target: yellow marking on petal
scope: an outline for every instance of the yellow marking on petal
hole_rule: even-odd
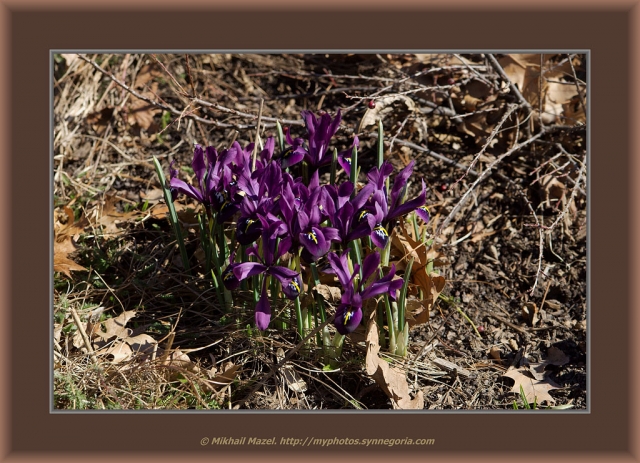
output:
[[[255,221],[256,220],[248,219],[245,228],[244,232],[247,233],[249,228]]]
[[[350,319],[352,318],[353,314],[354,313],[350,310],[346,312],[344,316],[344,324],[347,324]]]
[[[380,225],[379,225],[375,227],[374,231],[385,236],[386,237],[388,237],[388,233],[385,228]]]
[[[315,244],[318,244],[318,242],[316,234],[313,230],[311,232],[307,233],[307,238],[313,240]]]

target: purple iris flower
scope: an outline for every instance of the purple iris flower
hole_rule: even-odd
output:
[[[280,159],[282,169],[285,169],[302,161],[307,153],[307,150],[304,145],[304,139],[298,138],[293,139],[290,134],[288,126],[285,129],[285,139],[290,146],[284,151]]]
[[[238,181],[238,186],[245,194],[240,205],[241,216],[238,222],[236,237],[239,243],[246,245],[256,240],[262,232],[262,225],[257,215],[267,216],[271,213],[276,213],[274,200],[282,194],[282,170],[275,162],[269,162],[266,167],[260,168],[256,164],[256,169],[251,175],[247,169],[240,177]]]
[[[319,184],[319,177],[317,171],[312,177],[308,188],[298,182],[292,185],[288,183],[284,186],[279,203],[279,208],[288,230],[289,235],[292,239],[292,246],[295,253],[302,246],[302,257],[307,262],[315,261],[327,253],[331,246],[331,241],[341,241],[337,228],[320,225],[325,221],[325,210],[326,203],[324,199],[323,189]],[[294,192],[294,188],[298,195]]]
[[[402,279],[394,279],[395,273],[394,264],[386,276],[379,278],[376,273],[380,263],[380,256],[378,251],[368,255],[362,264],[362,279],[359,278],[360,268],[359,264],[354,264],[353,274],[349,271],[348,260],[348,249],[339,256],[334,253],[328,253],[330,268],[324,271],[328,273],[335,273],[344,289],[340,304],[336,310],[334,324],[338,332],[343,335],[353,332],[359,325],[362,318],[362,306],[364,300],[387,292],[391,300],[396,300],[397,292],[403,285]],[[364,284],[373,276],[373,281],[363,288]]]
[[[230,252],[229,260],[229,264],[221,274],[224,286],[229,290],[235,290],[240,286],[240,282],[235,275],[233,271],[239,264],[235,262],[235,250]]]
[[[356,239],[361,238],[371,233],[371,225],[366,221],[359,221],[356,212],[362,208],[375,188],[374,184],[368,184],[359,191],[352,200],[351,197],[354,187],[350,181],[346,181],[337,188],[331,184],[324,187],[325,198],[322,202],[325,211],[333,226],[337,229],[341,242],[343,246]]]
[[[350,148],[347,149],[338,153],[337,162],[342,166],[346,173],[349,177],[351,174],[351,168],[353,148],[355,147],[359,147],[359,138],[356,136],[354,136],[354,139]]]
[[[175,160],[172,160],[170,164],[169,170],[170,172],[170,181],[178,176],[178,170],[173,167],[175,163]],[[170,187],[170,190],[172,201],[174,201],[178,198],[179,192],[175,187]]]
[[[383,163],[380,169],[374,168],[368,173],[369,183],[374,185],[375,191],[365,206],[358,212],[358,221],[362,222],[366,220],[370,227],[371,231],[370,237],[374,245],[383,249],[389,241],[389,235],[387,229],[389,222],[408,213],[419,209],[418,215],[424,220],[425,210],[421,208],[426,202],[426,187],[423,179],[421,192],[416,198],[402,203],[408,179],[412,173],[415,161],[411,161],[396,177],[388,199],[386,195],[385,182],[393,170],[392,165],[387,162]]]
[[[250,246],[246,254],[255,256],[259,262],[231,263],[223,273],[223,281],[228,290],[237,288],[239,282],[251,276],[262,274],[274,277],[280,282],[283,292],[289,299],[294,299],[300,294],[301,280],[298,273],[285,267],[275,265],[278,259],[288,251],[291,245],[290,237],[281,238],[278,246],[278,238],[283,236],[286,232],[286,226],[279,220],[268,221],[263,215],[258,216],[262,226],[262,256],[259,255],[259,245]],[[261,296],[255,308],[255,319],[257,327],[261,330],[265,330],[269,324],[271,316],[270,305],[266,287],[267,278],[263,278]]]
[[[339,109],[334,119],[327,113],[321,115],[319,120],[312,111],[302,111],[301,114],[304,120],[307,131],[308,148],[304,146],[304,140],[299,138],[293,139],[287,130],[286,139],[291,148],[285,152],[286,156],[283,160],[283,168],[301,161],[303,157],[314,170],[331,162],[331,156],[327,154],[330,141],[333,136],[337,131],[342,117]]]
[[[223,150],[219,155],[215,148],[211,146],[204,149],[199,145],[195,146],[192,166],[196,179],[196,186],[190,185],[176,177],[179,173],[173,166],[173,161],[170,167],[170,186],[173,200],[176,200],[177,194],[182,193],[219,213],[218,220],[222,222],[229,220],[237,212],[239,202],[242,198],[238,193],[233,171],[238,162],[242,160],[240,153],[244,152],[237,142],[229,150]]]
[[[170,185],[172,190],[186,195],[208,207],[211,203],[211,197],[215,189],[214,178],[211,174],[217,160],[217,153],[213,147],[207,147],[207,159],[206,163],[204,151],[201,146],[196,144],[192,163],[192,167],[196,177],[197,183],[196,188],[177,178],[177,170],[170,168]]]

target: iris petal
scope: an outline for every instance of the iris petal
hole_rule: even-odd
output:
[[[222,274],[223,283],[226,289],[231,290],[237,289],[241,283],[235,275],[233,270],[238,264],[229,264]]]
[[[262,231],[262,224],[259,220],[253,219],[249,217],[244,217],[240,219],[239,218],[237,227],[236,236],[239,243],[245,245],[249,244],[255,241],[260,235]]]
[[[373,230],[370,235],[373,244],[379,248],[384,249],[389,241],[389,236],[387,230],[381,224],[377,224]]]
[[[319,228],[311,227],[310,231],[300,233],[299,237],[300,241],[307,251],[316,259],[327,253],[330,247],[330,243],[325,238],[323,232]]]
[[[336,311],[336,317],[334,321],[334,325],[339,333],[343,335],[346,335],[354,331],[359,325],[362,319],[362,312],[361,308],[352,306],[353,305],[342,303]]]
[[[419,217],[426,223],[428,223],[430,219],[430,214],[428,209],[427,206],[421,206],[415,209],[415,211],[418,216]]]
[[[262,331],[266,330],[270,322],[271,314],[269,300],[266,289],[266,277],[263,284],[261,296],[255,308],[255,320],[257,328]]]
[[[290,299],[294,299],[300,295],[301,289],[302,284],[300,279],[297,275],[295,277],[282,284],[282,290],[286,297]]]

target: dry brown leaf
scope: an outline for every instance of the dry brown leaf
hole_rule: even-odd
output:
[[[187,206],[181,203],[177,202],[173,204],[179,219],[182,223],[189,224],[197,224],[197,217],[195,211],[192,209],[187,209]],[[163,219],[167,217],[169,210],[166,204],[162,203],[158,203],[151,207],[147,212],[155,219]]]
[[[340,289],[334,286],[325,285],[321,284],[315,287],[316,291],[327,301],[332,302],[330,303],[335,303],[340,301],[342,295]]]
[[[200,370],[190,359],[188,355],[180,350],[181,349],[176,349],[166,356],[162,363],[165,365],[172,367],[178,370],[172,370],[179,375],[179,370],[185,370],[189,371],[193,373],[198,373]],[[163,356],[163,349],[158,349],[157,356]],[[177,376],[174,373],[172,376],[173,377]]]
[[[117,225],[142,216],[146,214],[138,210],[134,210],[129,212],[119,212],[116,208],[116,203],[120,200],[114,195],[105,194],[104,204],[96,206],[89,214],[90,219],[94,226],[104,226],[104,234],[120,234],[124,232],[124,229],[119,228]]]
[[[280,373],[288,387],[292,390],[297,393],[301,393],[307,391],[307,385],[305,381],[301,378],[297,371],[289,364],[284,364],[281,368]],[[285,354],[283,348],[277,348],[276,356],[278,363],[285,358]]]
[[[66,275],[67,277],[72,278],[71,271],[87,271],[86,268],[78,264],[69,258],[67,252],[58,250],[54,243],[54,272],[60,272]]]
[[[504,376],[514,379],[515,383],[510,392],[520,394],[520,386],[522,386],[528,401],[532,404],[535,400],[540,404],[545,401],[550,405],[555,404],[555,399],[547,393],[551,390],[561,387],[549,378],[549,372],[545,371],[546,365],[553,365],[560,366],[566,364],[569,360],[568,356],[561,350],[553,346],[549,348],[547,357],[543,362],[537,363],[531,363],[522,355],[518,361],[519,354],[513,364]]]
[[[413,298],[406,299],[405,316],[410,328],[417,325],[424,324],[428,322],[430,317],[429,308],[421,301],[417,299]]]
[[[136,316],[136,311],[132,310],[130,311],[125,311],[117,317],[105,320],[102,325],[103,329],[101,330],[96,330],[95,334],[103,340],[106,341],[115,337],[120,339],[124,339],[129,337],[132,331],[132,330],[125,327],[129,320]]]
[[[446,280],[443,276],[433,273],[429,276],[426,271],[426,267],[424,267],[415,272],[412,272],[413,282],[423,289],[424,297],[422,302],[429,311],[444,288]]]
[[[240,368],[240,365],[235,365],[231,362],[227,362],[222,368],[223,372],[219,374],[214,377],[208,382],[210,386],[213,390],[218,390],[232,383],[236,376]]]
[[[96,355],[104,356],[108,357],[112,364],[116,364],[121,363],[131,358],[133,353],[131,347],[127,343],[123,342],[117,342],[108,344],[103,348],[96,350]]]
[[[67,66],[71,66],[77,59],[78,61],[78,55],[76,54],[64,54],[64,53],[59,56],[61,56],[65,59]]]
[[[403,227],[400,227],[400,232],[393,230],[391,239],[392,241],[392,246],[396,248],[402,257],[400,260],[395,262],[397,271],[405,268],[408,261],[413,257],[414,259],[412,266],[412,273],[424,267],[427,263],[427,247],[411,238],[407,233],[402,233]]]
[[[99,136],[103,135],[107,127],[111,121],[113,117],[114,111],[114,107],[106,107],[100,110],[95,111],[87,115],[86,121]]]
[[[54,272],[60,272],[72,279],[71,271],[87,271],[87,269],[81,265],[78,264],[69,257],[69,255],[76,251],[76,247],[70,235],[64,235],[60,236],[55,236],[54,241],[54,260],[53,262]]]
[[[527,302],[522,306],[521,315],[527,322],[531,326],[535,326],[539,320],[539,310],[536,304],[532,302]]]
[[[136,124],[147,131],[154,123],[154,116],[162,111],[162,110],[142,100],[135,100],[130,103],[127,121],[132,125]]]
[[[545,359],[543,363],[558,366],[564,365],[570,361],[569,357],[560,349],[552,345],[548,350],[547,354],[547,358]]]
[[[78,264],[69,257],[70,254],[74,253],[77,249],[73,238],[77,238],[80,233],[84,231],[84,226],[89,223],[83,215],[78,221],[74,221],[74,214],[71,208],[66,205],[63,209],[63,213],[67,223],[62,223],[58,219],[54,224],[54,272],[60,272],[72,279],[71,271],[87,271],[86,268]]]
[[[157,204],[150,209],[149,208],[149,212],[152,218],[157,219],[162,219],[166,217],[169,212],[169,211],[168,207],[164,204]]]
[[[164,198],[164,192],[162,189],[158,188],[152,188],[144,192],[145,191],[140,191],[140,196],[142,200],[146,200],[151,202],[156,201],[158,201]]]
[[[571,99],[571,100],[563,105],[563,114],[565,119],[571,124],[582,123],[586,123],[585,107],[583,106],[582,101],[586,106],[586,96],[581,100],[577,94]]]
[[[75,240],[84,230],[84,229],[89,223],[85,216],[83,214],[76,222],[74,219],[74,211],[68,206],[64,206],[62,211],[56,210],[62,214],[59,214],[59,219],[54,222],[54,229],[57,241],[62,241],[68,237],[73,237]],[[62,224],[61,218],[67,219]]]
[[[490,349],[489,353],[492,359],[493,358],[495,360],[501,360],[502,351],[496,346],[492,346]]]
[[[137,336],[129,337],[125,338],[124,340],[131,348],[134,353],[138,353],[151,354],[155,350],[157,345],[157,341],[150,336],[146,334],[138,334]]]
[[[415,104],[412,99],[404,95],[396,94],[395,94],[376,99],[374,108],[367,108],[361,120],[359,127],[358,132],[362,132],[364,128],[375,125],[386,116],[397,111],[399,107],[403,107],[403,110],[413,112],[415,109]]]
[[[140,99],[132,98],[129,103],[128,108],[127,120],[129,124],[134,125],[136,124],[147,131],[153,124],[153,117],[163,110]],[[138,75],[135,82],[134,87],[139,88],[145,88],[145,90],[139,92],[144,96],[153,101],[157,99],[158,87],[158,82],[152,82],[150,87],[146,84],[152,79],[157,76],[161,75],[154,62],[154,65],[145,66]]]
[[[513,379],[516,382],[509,392],[520,394],[520,386],[522,386],[528,402],[541,404],[545,402],[550,405],[555,405],[555,399],[548,392],[561,387],[546,376],[541,379],[537,379],[533,377],[529,369],[523,366],[519,368],[512,367],[503,375]]]
[[[422,391],[418,391],[416,395],[413,399],[410,397],[406,374],[401,370],[395,367],[391,367],[384,359],[380,358],[378,354],[380,349],[378,333],[378,326],[373,318],[368,325],[366,338],[367,352],[365,361],[367,374],[372,377],[385,393],[390,398],[394,409],[424,409],[424,400]]]
[[[140,70],[137,75],[135,80],[134,87],[138,89],[142,88],[149,82],[153,79],[162,76],[163,72],[160,65],[155,62],[149,64],[145,64]]]
[[[512,83],[517,86],[525,100],[536,107],[538,106],[540,91],[540,55],[536,55],[539,62],[534,63],[535,57],[531,56],[514,54],[515,55],[505,55],[498,60],[500,64]],[[546,80],[543,80],[543,95],[545,90]]]

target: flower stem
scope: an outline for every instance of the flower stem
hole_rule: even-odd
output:
[[[277,134],[277,138],[279,147],[281,154],[284,150],[284,141],[285,139],[282,127],[279,121],[276,121]]]
[[[384,160],[384,152],[383,129],[382,122],[380,119],[378,122],[378,126],[377,149],[377,166],[379,170]]]
[[[358,167],[358,149],[356,145],[354,145],[352,151],[351,159],[350,176],[350,180],[354,187],[351,196],[352,200],[354,198],[357,192]]]
[[[180,252],[185,272],[191,276],[188,256],[185,247],[180,225],[171,195],[170,188],[169,188],[161,166],[159,162],[155,156],[153,156],[154,165],[162,187],[166,204],[169,210],[169,217],[172,224]]]
[[[302,313],[299,296],[294,301],[294,305],[296,313],[296,318],[298,334],[302,340],[305,336],[304,326],[304,323]]]
[[[330,185],[335,185],[336,176],[337,162],[337,150],[335,147],[333,151],[330,174]]]
[[[406,296],[408,290],[408,286],[411,276],[411,271],[414,260],[414,257],[412,257],[407,266],[405,270],[403,285],[400,291],[398,302],[398,331],[401,332],[404,330],[405,324],[405,318]]]

